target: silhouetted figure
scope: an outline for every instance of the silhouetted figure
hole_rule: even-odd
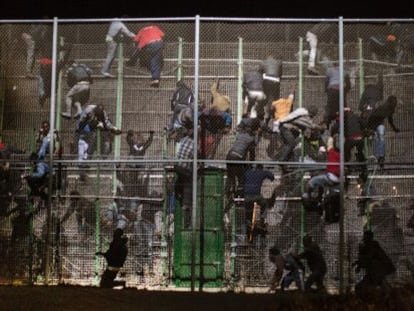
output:
[[[355,287],[355,292],[358,294],[362,294],[368,290],[374,289],[378,287],[384,288],[385,284],[384,283],[387,275],[394,273],[396,269],[392,261],[377,241],[373,237],[373,232],[369,230],[364,232],[362,241],[359,246],[358,255],[358,260],[353,264],[357,267],[355,269],[358,274],[361,268],[365,269],[365,274],[361,281],[358,282]]]
[[[305,235],[303,238],[303,242],[304,250],[299,256],[300,259],[305,259],[310,270],[311,274],[307,278],[305,282],[305,291],[310,291],[312,290],[311,286],[314,284],[317,286],[316,290],[320,291],[324,291],[325,289],[323,282],[325,276],[327,271],[327,265],[321,250],[318,244],[314,242],[311,236]]]
[[[113,240],[111,241],[109,249],[105,253],[101,252],[97,252],[96,255],[104,256],[107,262],[107,266],[101,278],[100,287],[105,288],[110,288],[121,285],[125,287],[125,281],[114,281],[119,271],[123,266],[125,262],[127,256],[128,250],[127,245],[128,238],[123,236],[123,230],[119,228],[114,231]]]

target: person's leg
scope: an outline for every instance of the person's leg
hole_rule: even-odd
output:
[[[290,155],[294,148],[296,144],[296,139],[295,135],[291,132],[291,130],[283,126],[280,127],[280,132],[283,143],[283,146],[282,146],[278,155],[277,160],[282,161],[288,161]]]
[[[385,152],[385,128],[384,124],[380,124],[376,129],[375,136],[375,156],[380,164],[384,162]]]
[[[107,41],[107,55],[102,67],[101,73],[104,74],[109,74],[109,71],[113,61],[114,60],[117,48],[117,44],[115,41],[111,40],[112,41]]]
[[[78,141],[78,160],[87,160],[88,156],[88,150],[89,146],[85,139],[82,136]]]
[[[151,75],[153,80],[160,80],[162,67],[163,67],[163,51],[164,45],[163,41],[159,41],[152,43],[150,49],[151,56],[150,65],[149,63]]]
[[[22,36],[26,46],[26,76],[32,75],[33,70],[34,66],[34,61],[35,45],[35,41],[34,41],[32,36],[26,33]]]
[[[312,286],[315,281],[315,275],[312,271],[311,273],[308,277],[305,282],[305,291],[310,291],[312,290]]]
[[[272,105],[273,101],[279,99],[280,95],[280,83],[271,80],[265,79],[263,81],[263,87],[264,93],[266,97],[265,116],[265,120],[268,121],[271,117],[271,113]]]
[[[250,115],[252,110],[252,109],[256,103],[256,98],[249,92],[247,99],[247,107],[246,111],[247,115],[249,115],[251,117],[255,117],[257,116],[252,116]]]
[[[318,40],[316,35],[313,33],[308,31],[306,34],[306,40],[309,44],[310,49],[308,63],[308,69],[316,68],[315,67],[316,63],[317,45]]]
[[[129,59],[126,63],[127,66],[132,66],[136,65],[137,62],[140,56],[140,51],[137,46],[136,48],[135,46],[135,48],[132,54]]]
[[[71,111],[72,109],[72,105],[73,97],[77,92],[78,94],[78,88],[76,83],[68,92],[66,95],[65,102],[65,111],[62,111],[61,115],[65,118],[69,118],[70,119],[72,115]]]

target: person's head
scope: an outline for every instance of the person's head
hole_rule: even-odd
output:
[[[35,162],[39,159],[37,154],[36,152],[32,152],[30,156],[29,157],[29,158],[31,162]]]
[[[281,253],[278,247],[276,245],[272,247],[269,250],[269,255],[273,255],[275,256],[280,254]]]
[[[186,85],[182,79],[178,80],[176,83],[176,87],[178,88],[183,87],[187,86]]]
[[[276,262],[276,257],[280,255],[281,253],[278,247],[276,246],[274,246],[269,249],[269,255],[268,253],[269,259],[270,261],[274,263]]]
[[[98,105],[94,108],[94,112],[96,117],[99,121],[103,122],[105,118],[104,108],[102,104]]]
[[[258,130],[259,130],[261,123],[260,119],[258,118],[253,118],[252,120],[251,129],[254,133],[255,132]]]
[[[49,121],[45,120],[43,122],[42,120],[41,128],[42,132],[47,133],[48,133],[50,129],[50,125]]]
[[[396,96],[392,95],[391,95],[387,98],[386,102],[392,109],[396,109],[395,108],[397,105],[397,101],[398,103]]]
[[[120,228],[116,228],[118,229],[115,229],[113,237],[114,240],[117,240],[121,238],[123,234],[123,230]]]
[[[73,190],[69,193],[70,197],[70,200],[73,202],[80,200],[79,199],[80,194],[79,191],[75,190]]]
[[[313,117],[317,115],[318,111],[318,107],[315,105],[310,105],[307,109],[310,117]]]
[[[303,238],[303,244],[305,247],[309,246],[312,242],[313,241],[312,236],[311,236],[308,234],[306,234]]]
[[[340,148],[339,134],[334,134],[333,137],[333,147],[337,150],[341,149]]]
[[[365,242],[369,242],[373,240],[373,232],[370,230],[366,230],[365,232],[364,230],[363,237],[363,241]]]

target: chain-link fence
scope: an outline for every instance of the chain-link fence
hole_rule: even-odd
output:
[[[276,246],[284,254],[303,251],[302,239],[307,232],[320,245],[327,264],[325,284],[330,290],[351,289],[361,276],[353,270],[363,232],[371,229],[397,268],[388,281],[401,282],[412,276],[407,266],[413,255],[413,208],[411,190],[413,178],[411,107],[413,88],[414,25],[404,20],[342,20],[221,19],[196,17],[181,19],[54,20],[8,21],[0,24],[0,86],[2,169],[1,173],[0,274],[1,283],[98,284],[106,265],[105,258],[95,253],[107,251],[115,228],[122,228],[128,239],[128,256],[117,276],[132,287],[150,288],[205,287],[224,289],[267,291],[275,268],[268,256],[270,247]]]

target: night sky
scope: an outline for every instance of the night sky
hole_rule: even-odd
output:
[[[346,18],[410,18],[414,15],[408,6],[409,2],[401,0],[382,2],[375,0],[362,0],[358,1],[352,0],[333,0],[329,1],[315,0],[220,0],[140,0],[99,0],[52,0],[39,1],[35,0],[16,0],[6,1],[0,1],[0,19],[19,19],[42,18],[43,16],[63,18],[104,18],[119,17],[125,14],[132,18],[149,17],[190,17],[198,15],[205,17],[241,17],[304,18],[335,18],[339,16]]]

